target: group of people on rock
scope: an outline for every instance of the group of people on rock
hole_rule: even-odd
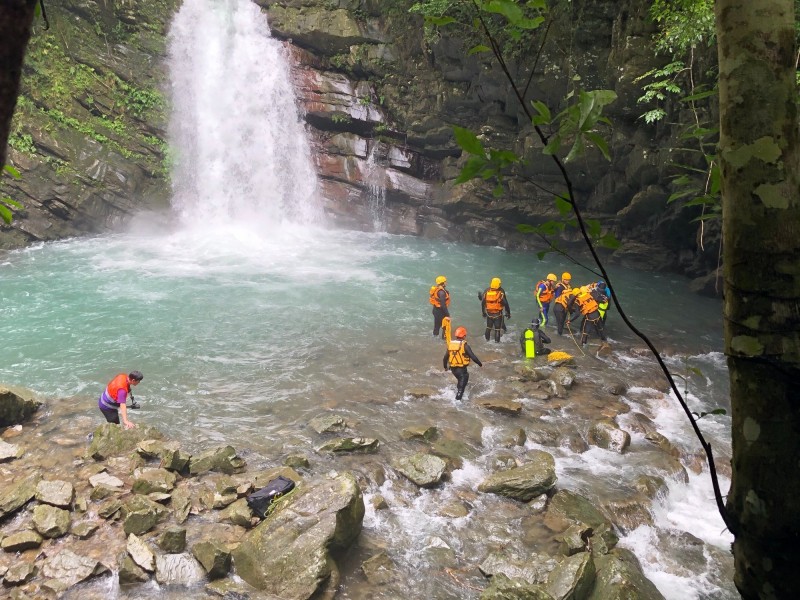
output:
[[[564,329],[582,316],[580,344],[587,344],[591,327],[602,341],[607,341],[604,327],[609,303],[609,289],[603,280],[572,288],[570,273],[564,271],[560,280],[552,273],[536,283],[534,294],[538,311],[520,337],[520,342],[523,354],[529,358],[548,353],[544,345],[552,342],[544,331],[552,304],[558,335],[563,335]],[[486,320],[484,336],[487,341],[499,342],[503,333],[507,331],[505,320],[511,317],[510,305],[500,278],[493,277],[488,288],[477,294],[481,304],[482,315]],[[456,328],[453,339],[448,340],[448,347],[443,359],[444,370],[450,370],[457,379],[457,400],[461,400],[469,378],[467,366],[472,362],[483,366],[466,341],[467,331],[464,326]],[[450,318],[450,293],[447,289],[447,277],[439,275],[429,293],[434,320],[433,337],[444,336],[443,320]]]

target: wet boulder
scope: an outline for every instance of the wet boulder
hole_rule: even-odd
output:
[[[345,438],[336,438],[318,448],[319,452],[343,453],[344,452],[372,452],[376,451],[379,445],[379,440],[375,438],[351,437]]]
[[[611,530],[611,523],[589,500],[580,495],[567,490],[559,490],[550,500],[545,515],[544,522],[547,527],[555,532],[562,532],[568,529],[571,525],[578,524],[587,525],[596,531],[603,527]]]
[[[221,578],[226,576],[230,570],[232,557],[230,550],[218,541],[211,539],[207,539],[195,544],[192,548],[192,553],[205,570],[209,579],[213,580]]]
[[[212,449],[192,457],[189,461],[189,471],[191,475],[196,475],[210,471],[214,471],[228,474],[238,473],[244,470],[246,464],[244,460],[237,455],[235,449],[231,446],[225,446]]]
[[[335,433],[344,431],[346,429],[347,425],[346,419],[342,416],[333,414],[317,416],[308,423],[310,427],[319,434],[328,433]]]
[[[0,519],[17,511],[35,496],[36,490],[36,486],[39,480],[39,475],[34,474],[16,483],[9,484],[2,481],[3,491],[0,491]]]
[[[176,472],[182,472],[188,465],[191,456],[181,450],[177,442],[152,439],[142,440],[137,446],[136,450],[139,455],[146,459],[159,459],[161,468]]]
[[[172,554],[158,555],[156,558],[156,581],[162,585],[178,585],[189,586],[198,584],[206,580],[205,572],[201,564],[193,557],[185,553],[183,554]]]
[[[130,555],[126,554],[119,559],[118,576],[119,583],[122,585],[147,582],[150,578],[150,575],[144,570],[132,559]]]
[[[435,439],[438,434],[438,430],[435,426],[427,425],[420,425],[418,426],[412,426],[404,428],[401,432],[402,439],[409,440],[416,440],[429,441]]]
[[[12,460],[21,457],[24,452],[19,446],[14,444],[10,444],[0,439],[0,462],[4,462]]]
[[[240,498],[228,506],[222,513],[222,517],[229,520],[233,524],[248,528],[252,526],[254,516],[245,498]]]
[[[591,554],[585,551],[563,559],[548,576],[546,587],[555,600],[563,600],[575,598],[586,598],[592,590],[596,574],[595,564]]]
[[[555,461],[551,455],[543,451],[536,451],[529,453],[530,462],[522,466],[494,473],[482,482],[478,487],[479,492],[493,493],[524,502],[528,501],[550,490],[556,484]]]
[[[99,462],[113,456],[119,456],[130,452],[136,449],[140,442],[147,439],[163,439],[163,434],[155,428],[144,425],[140,425],[132,429],[125,429],[118,424],[106,423],[96,428],[93,434],[92,441],[87,451],[87,455]]]
[[[574,371],[564,366],[561,366],[554,369],[550,375],[549,379],[559,385],[567,389],[571,388],[575,380],[575,375]]]
[[[180,554],[186,549],[186,529],[179,527],[171,527],[162,533],[157,540],[157,546],[166,553],[173,554]]]
[[[487,577],[493,577],[504,576],[510,579],[523,581],[529,584],[545,584],[549,574],[557,565],[557,561],[548,555],[534,553],[523,557],[509,551],[493,551],[478,566],[479,570]]]
[[[596,557],[596,570],[597,574],[594,588],[587,600],[610,600],[620,598],[626,598],[632,600],[664,600],[663,596],[651,581],[646,578],[636,557],[628,550],[617,548],[607,555]]]
[[[368,582],[375,586],[383,586],[389,584],[395,579],[397,574],[395,565],[384,551],[374,555],[362,563],[361,568]]]
[[[153,493],[169,493],[174,489],[177,477],[174,472],[160,468],[144,468],[134,471],[134,482],[132,488],[134,493],[146,495]]]
[[[158,523],[159,523],[168,511],[161,505],[142,495],[134,495],[122,508],[124,515],[123,529],[126,535],[134,534],[140,535],[150,530]]]
[[[155,556],[146,543],[134,534],[129,534],[126,546],[126,551],[133,561],[137,565],[142,569],[151,573],[155,571]]]
[[[33,524],[36,530],[45,538],[55,538],[64,536],[69,531],[71,523],[71,516],[69,511],[45,504],[40,504],[35,507],[33,511]]]
[[[56,480],[51,481],[43,480],[37,483],[35,497],[37,501],[61,508],[67,508],[71,505],[74,498],[74,488],[71,482]]]
[[[277,509],[259,525],[245,536],[242,542],[232,553],[237,574],[254,587],[285,598],[308,598],[325,589],[338,578],[338,570],[330,553],[347,549],[360,533],[364,514],[363,497],[352,473],[344,473],[332,478],[307,481],[293,493],[280,501]]]
[[[0,428],[8,427],[21,423],[31,417],[43,403],[37,401],[31,391],[19,388],[0,385]]]
[[[426,488],[433,487],[440,482],[444,474],[446,467],[446,462],[437,456],[423,453],[416,453],[410,456],[401,457],[393,461],[392,466],[399,472],[415,484],[421,487]]]
[[[42,569],[42,574],[48,578],[59,581],[62,588],[68,588],[88,579],[108,572],[108,568],[96,559],[76,554],[68,549],[64,548],[46,560]]]
[[[478,401],[478,405],[488,410],[499,413],[515,416],[520,415],[522,408],[522,403],[514,400],[504,399],[487,399]]]
[[[9,535],[1,540],[0,547],[7,552],[21,552],[30,549],[39,547],[42,543],[43,539],[41,535],[35,531],[31,530],[26,530]]]
[[[22,562],[16,563],[10,566],[5,573],[3,580],[3,585],[6,587],[11,587],[23,585],[32,579],[39,570],[33,562],[23,561]]]
[[[629,446],[631,441],[630,434],[622,429],[611,419],[601,419],[592,424],[588,432],[588,442],[592,445],[619,453],[623,453]]]
[[[492,577],[489,585],[480,596],[480,600],[554,600],[544,587],[538,584],[529,583],[523,580],[516,579],[512,579],[502,574]]]

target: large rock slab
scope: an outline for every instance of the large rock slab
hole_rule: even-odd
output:
[[[140,425],[132,429],[126,429],[116,424],[106,423],[95,429],[91,443],[87,452],[88,456],[100,462],[112,456],[118,456],[135,450],[141,441],[149,439],[163,439],[163,434],[153,427]]]
[[[418,486],[425,488],[433,487],[439,483],[443,476],[447,465],[445,461],[439,457],[430,454],[420,453],[416,453],[412,455],[399,458],[392,462],[392,466],[403,475]]]
[[[364,512],[363,497],[352,473],[344,473],[329,479],[317,479],[305,482],[292,494],[281,500],[278,508],[257,527],[247,534],[241,544],[232,553],[237,574],[250,585],[286,599],[307,599],[326,587],[330,580],[339,575],[330,553],[347,549],[360,533]]]
[[[71,515],[69,511],[45,504],[40,504],[35,507],[33,511],[33,524],[36,530],[45,538],[55,538],[64,536],[69,531],[71,523]]]
[[[516,579],[512,579],[502,574],[492,577],[489,585],[480,596],[480,600],[555,600],[541,585],[529,583],[523,580]]]
[[[555,462],[551,455],[543,451],[535,451],[530,453],[531,462],[519,467],[497,472],[491,475],[479,485],[478,490],[482,492],[493,493],[526,502],[548,491],[555,485],[557,478],[555,471]]]
[[[0,428],[6,427],[19,424],[31,417],[42,404],[34,398],[34,394],[30,391],[19,388],[0,385]]]
[[[36,486],[39,480],[39,474],[33,474],[15,484],[10,485],[0,492],[0,519],[16,511],[23,506],[35,496],[36,490]]]
[[[231,446],[221,446],[191,457],[189,461],[189,470],[190,474],[195,475],[211,471],[219,472],[227,474],[233,474],[243,471],[246,465],[245,461],[237,455],[235,449]]]
[[[588,600],[609,600],[621,598],[632,600],[664,600],[664,596],[660,593],[653,583],[645,577],[637,558],[628,550],[617,548],[607,555],[596,557],[596,581]]]
[[[41,480],[36,487],[36,499],[40,502],[61,508],[69,508],[74,498],[74,488],[71,482],[56,480]]]
[[[24,452],[18,445],[10,444],[0,439],[0,462],[9,461],[21,457]]]
[[[45,562],[42,572],[47,578],[59,580],[66,587],[70,587],[82,581],[107,572],[108,568],[97,560],[89,557],[79,555],[65,548]]]

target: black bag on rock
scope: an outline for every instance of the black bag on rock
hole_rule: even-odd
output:
[[[272,480],[264,487],[250,494],[246,498],[247,504],[254,513],[261,518],[264,518],[269,511],[269,508],[272,502],[294,489],[295,485],[294,481],[283,476],[279,476]]]

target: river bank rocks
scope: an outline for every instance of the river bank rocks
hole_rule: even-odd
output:
[[[205,596],[202,586],[227,579],[233,568],[243,581],[235,584],[248,597],[259,597],[259,589],[286,598],[303,599],[335,590],[339,578],[335,558],[345,553],[359,534],[364,513],[363,498],[354,474],[332,472],[305,479],[289,467],[246,472],[246,463],[231,446],[216,447],[192,456],[150,426],[127,430],[107,423],[94,430],[89,448],[72,456],[72,480],[50,478],[38,465],[43,461],[32,449],[0,471],[0,569],[3,587],[12,598],[57,598],[78,584],[99,577],[115,577],[126,593],[136,595],[135,587],[154,580],[160,585],[181,586],[191,597]],[[280,474],[297,481],[296,489],[274,503],[274,508],[264,521],[254,516],[247,505],[246,496]]]

